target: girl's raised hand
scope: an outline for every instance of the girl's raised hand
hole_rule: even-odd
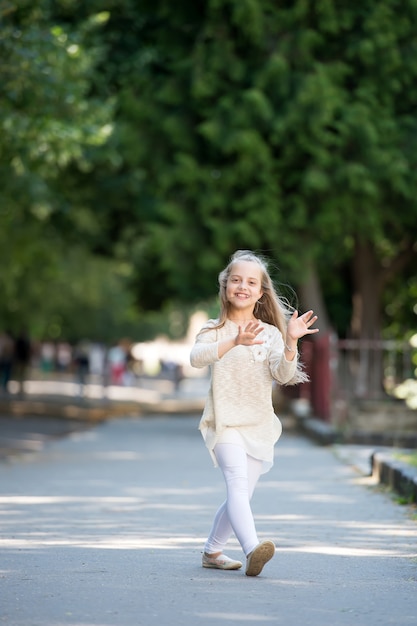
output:
[[[258,321],[254,321],[248,323],[244,328],[239,325],[239,331],[236,337],[235,342],[236,345],[241,345],[248,346],[262,344],[263,340],[259,339],[258,341],[257,337],[264,329],[262,325]]]
[[[294,311],[294,312],[289,321],[287,327],[287,336],[295,341],[307,334],[311,334],[319,332],[319,328],[310,328],[317,320],[318,316],[311,310],[298,317],[298,311]]]

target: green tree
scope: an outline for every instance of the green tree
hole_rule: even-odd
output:
[[[0,99],[0,182],[1,192],[0,215],[0,284],[2,295],[0,307],[1,326],[18,329],[44,314],[55,295],[52,285],[61,271],[67,277],[63,261],[69,252],[69,245],[76,237],[69,232],[80,234],[86,231],[84,224],[91,222],[92,207],[70,202],[67,171],[76,164],[77,170],[86,171],[91,167],[91,151],[104,144],[111,130],[112,105],[108,100],[100,102],[88,96],[96,51],[84,49],[82,32],[65,29],[53,20],[47,2],[2,2],[0,40],[0,80],[2,87]],[[70,228],[60,230],[54,223],[57,215],[65,215]],[[33,321],[34,327],[39,329],[39,323]]]
[[[90,105],[113,98],[115,102],[113,131],[102,148],[84,140],[80,158],[73,155],[54,188],[55,193],[63,180],[72,211],[53,211],[50,221],[60,233],[82,234],[90,249],[133,265],[135,271],[130,280],[140,309],[156,310],[169,300],[196,301],[216,291],[216,274],[234,248],[262,249],[281,268],[275,277],[282,282],[292,282],[300,292],[303,306],[314,306],[319,312],[324,328],[327,317],[340,333],[377,338],[396,306],[385,306],[399,284],[398,304],[406,301],[411,317],[404,317],[404,330],[412,318],[409,287],[401,285],[401,275],[413,276],[415,264],[416,198],[415,162],[416,146],[416,45],[414,33],[417,16],[417,0],[351,3],[332,0],[277,2],[270,0],[210,0],[206,2],[133,0],[80,3],[64,0],[52,3],[52,21],[65,33],[82,34],[82,55],[89,63],[89,78],[81,98]]]
[[[338,332],[378,338],[387,316],[384,299],[388,282],[415,261],[416,203],[415,155],[416,151],[416,39],[417,6],[415,0],[353,3],[328,0],[285,2],[262,0],[213,0],[207,3],[144,1],[107,4],[109,16],[100,33],[108,55],[102,69],[107,72],[107,88],[118,93],[116,132],[121,164],[109,177],[118,193],[107,204],[110,225],[117,222],[116,252],[129,255],[137,269],[136,289],[141,306],[157,307],[168,298],[198,299],[214,291],[216,273],[233,249],[244,246],[263,250],[283,268],[279,278],[295,281],[306,307],[313,301],[324,319],[326,302]],[[335,292],[349,310],[332,305]]]

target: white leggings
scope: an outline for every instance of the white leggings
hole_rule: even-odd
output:
[[[259,543],[250,504],[250,500],[262,470],[262,461],[249,456],[241,446],[228,443],[220,443],[215,446],[214,451],[217,461],[223,473],[227,489],[227,499],[220,507],[215,516],[211,531],[205,545],[204,552],[211,554],[222,552],[233,531],[245,554],[248,555]]]

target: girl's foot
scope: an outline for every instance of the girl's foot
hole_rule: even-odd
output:
[[[206,568],[210,568],[226,570],[234,570],[238,569],[242,567],[242,563],[240,561],[234,560],[221,553],[214,555],[203,553],[202,562],[202,566]]]
[[[274,556],[275,550],[275,544],[271,541],[267,540],[260,543],[255,548],[247,557],[246,572],[245,572],[247,576],[256,576],[260,574],[265,564]]]

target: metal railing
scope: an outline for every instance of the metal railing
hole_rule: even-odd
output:
[[[334,373],[333,378],[334,382],[337,386],[336,395],[342,393],[346,400],[377,400],[395,392],[396,387],[408,379],[415,378],[416,364],[413,363],[413,350],[409,343],[390,340],[360,340],[346,339],[333,342],[332,356]]]

